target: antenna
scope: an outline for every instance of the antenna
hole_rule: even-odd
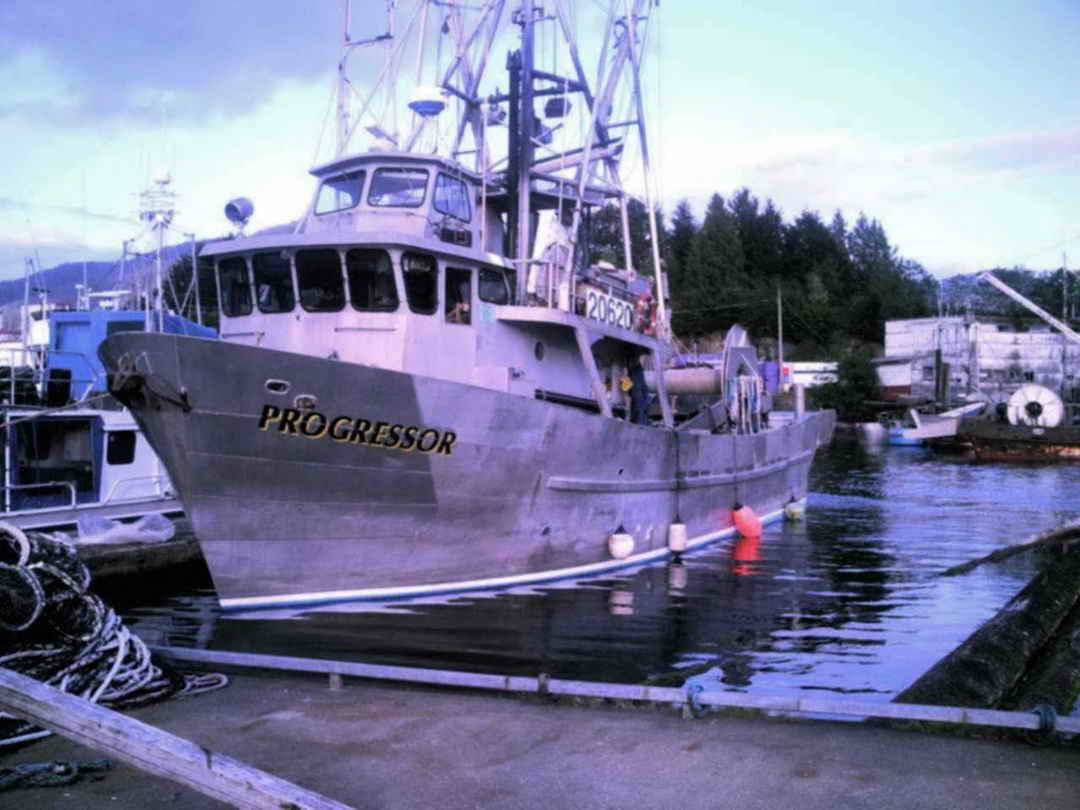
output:
[[[139,194],[139,219],[147,224],[150,229],[157,232],[157,245],[155,267],[155,301],[153,307],[147,302],[146,331],[160,330],[163,325],[163,296],[162,292],[163,270],[163,257],[165,232],[170,226],[176,212],[175,207],[176,193],[171,189],[172,177],[168,169],[158,169],[153,173],[151,186]],[[156,318],[151,315],[152,310],[157,312]]]

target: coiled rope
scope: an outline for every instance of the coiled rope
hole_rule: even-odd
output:
[[[158,700],[180,693],[192,694],[227,685],[225,675],[185,675],[155,666],[145,643],[130,631],[110,607],[88,590],[91,575],[69,542],[42,532],[24,532],[11,524],[0,522],[0,666],[110,708],[124,708]],[[0,747],[26,742],[51,733],[0,711]]]

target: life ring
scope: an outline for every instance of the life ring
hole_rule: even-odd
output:
[[[649,292],[642,292],[639,297],[635,306],[635,320],[637,331],[647,336],[654,336],[656,333],[657,321],[657,309],[654,304],[652,297]]]

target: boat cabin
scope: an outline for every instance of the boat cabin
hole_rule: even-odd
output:
[[[527,300],[515,302],[516,274],[513,263],[502,254],[504,227],[496,206],[489,206],[478,177],[449,160],[433,155],[374,152],[343,158],[312,170],[319,182],[309,209],[292,234],[258,235],[208,244],[202,252],[216,261],[223,340],[374,366],[553,400],[606,413],[628,402],[618,383],[643,354],[654,354],[661,346],[650,331],[649,312],[638,304],[649,296],[649,280],[612,267],[569,268],[570,245],[564,228],[541,229],[528,273]]]

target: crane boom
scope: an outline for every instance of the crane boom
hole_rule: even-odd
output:
[[[1080,335],[1064,323],[1047,312],[1010,287],[988,271],[979,274],[978,278],[991,284],[1002,292],[1028,309],[1057,329],[1068,338],[1074,342],[1080,344]]]

